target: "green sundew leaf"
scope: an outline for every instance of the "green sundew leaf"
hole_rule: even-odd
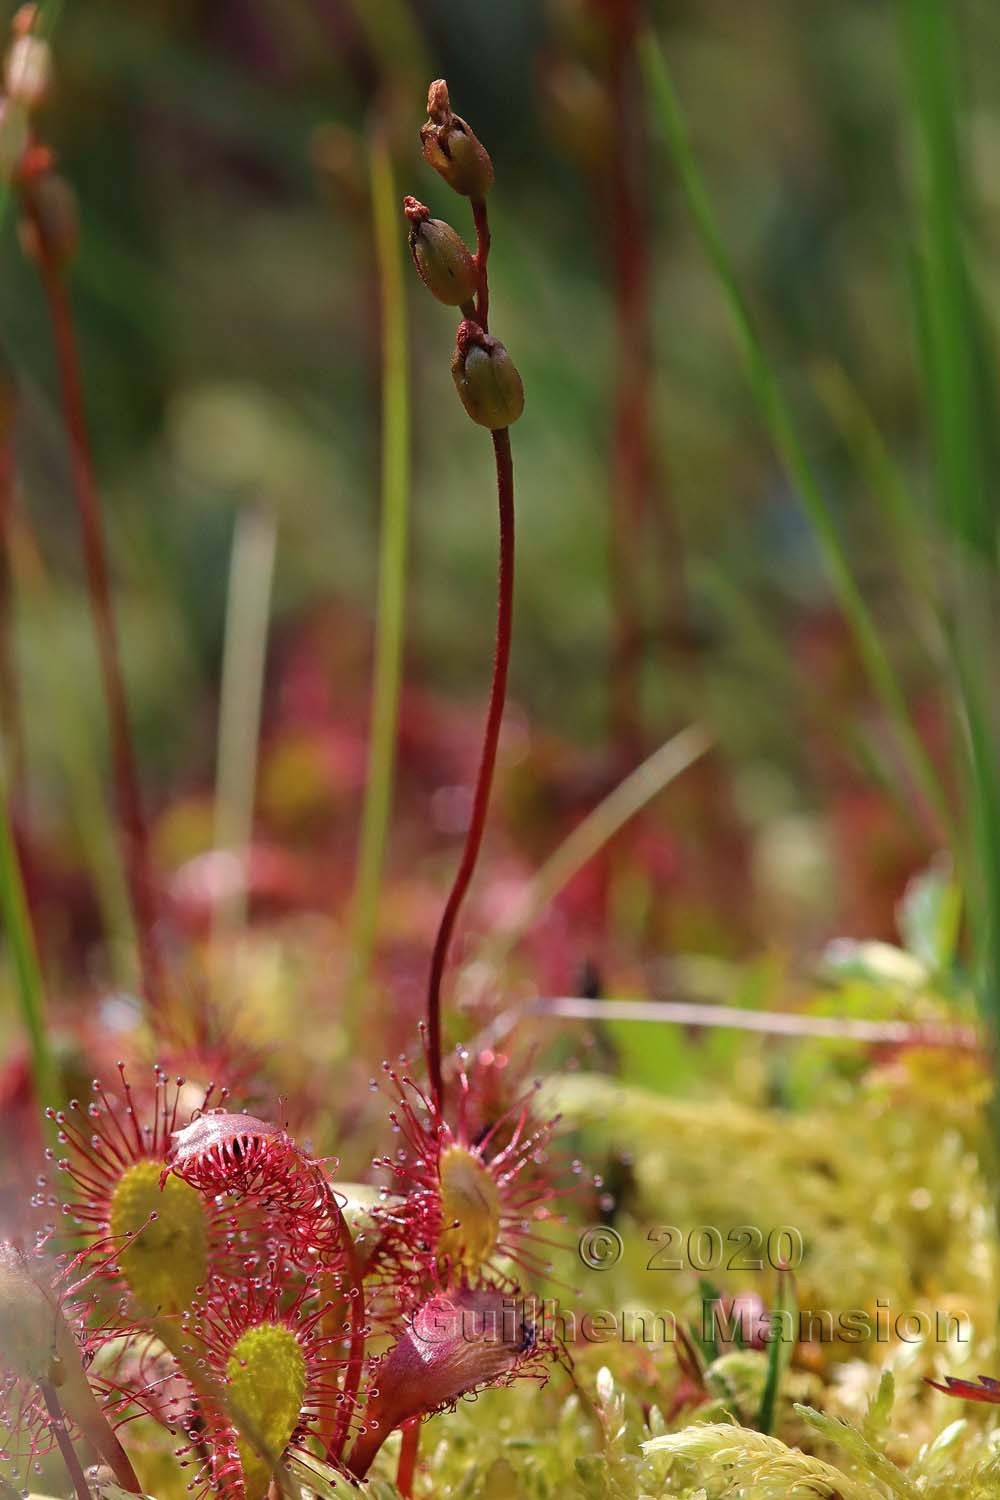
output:
[[[773,1429],[778,1398],[782,1380],[789,1366],[796,1343],[794,1332],[791,1338],[785,1337],[785,1321],[794,1328],[797,1312],[797,1300],[793,1275],[779,1271],[776,1296],[772,1311],[772,1326],[768,1351],[767,1377],[757,1417],[757,1427],[763,1434],[770,1434]]]
[[[878,627],[854,573],[829,504],[806,453],[791,410],[760,337],[739,282],[695,158],[664,53],[652,30],[640,38],[639,49],[647,90],[664,131],[682,189],[698,233],[724,296],[741,348],[749,382],[786,473],[799,496],[815,534],[838,603],[851,630],[860,657],[892,727],[911,776],[957,851],[960,842],[945,790],[917,730],[905,692],[888,655]]]
[[[936,864],[910,880],[898,908],[897,919],[899,930],[908,951],[935,973],[947,972],[955,962],[962,918],[962,894],[949,869]]]
[[[826,1415],[804,1405],[795,1404],[794,1410],[829,1441],[849,1454],[859,1468],[902,1500],[919,1500],[919,1491],[890,1460],[870,1444],[860,1431],[837,1419]]]

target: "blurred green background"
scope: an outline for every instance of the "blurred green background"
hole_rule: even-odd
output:
[[[887,932],[904,878],[932,852],[830,595],[820,557],[759,420],[714,276],[695,237],[664,146],[639,99],[632,139],[620,135],[607,66],[615,4],[340,0],[65,6],[54,35],[59,86],[45,125],[82,203],[82,248],[73,278],[98,466],[105,490],[127,666],[144,773],[154,807],[212,776],[228,560],[235,514],[252,504],[274,512],[279,543],[266,711],[280,699],[289,641],[333,601],[330,698],[348,721],[366,712],[378,524],[379,318],[368,182],[371,131],[389,131],[399,182],[472,237],[466,211],[419,158],[426,80],[447,75],[455,108],[469,118],[495,158],[493,325],[519,363],[529,402],[515,435],[520,527],[513,714],[598,758],[609,744],[611,476],[616,375],[615,204],[606,169],[618,149],[635,154],[640,233],[647,238],[651,481],[633,584],[643,627],[642,742],[648,749],[695,716],[716,729],[725,771],[725,820],[747,841],[765,905],[747,888],[745,926],[782,934],[784,901],[805,932]],[[933,749],[944,743],[936,686],[898,565],[840,420],[863,401],[921,497],[930,460],[912,301],[913,122],[897,11],[886,3],[707,3],[651,6],[732,254],[910,701]],[[451,323],[408,278],[415,415],[413,540],[407,619],[407,676],[479,713],[491,646],[496,529],[488,449],[456,404],[449,375]],[[56,827],[66,808],[67,730],[52,730],[69,681],[87,707],[74,732],[99,740],[103,732],[56,414],[49,340],[39,292],[8,219],[2,242],[0,337],[21,371],[26,401],[19,439],[25,509],[47,582],[21,590],[18,646],[26,698],[34,816]],[[960,124],[979,236],[974,271],[990,313],[996,312],[988,270],[997,233],[998,19],[990,5],[956,6],[970,104]],[[716,836],[702,808],[697,836]]]

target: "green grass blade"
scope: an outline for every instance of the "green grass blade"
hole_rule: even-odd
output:
[[[797,1320],[797,1301],[794,1279],[789,1271],[779,1271],[775,1301],[771,1310],[773,1322],[771,1339],[768,1350],[767,1374],[756,1424],[759,1432],[770,1435],[774,1431],[776,1409],[782,1381],[791,1361],[796,1342],[794,1331],[787,1338],[785,1324],[793,1330]]]
[[[379,894],[384,866],[395,771],[398,710],[402,673],[410,496],[410,401],[401,224],[391,156],[386,140],[377,135],[370,147],[370,171],[381,307],[382,351],[381,517],[378,569],[377,619],[367,786],[363,809],[354,899],[353,942],[356,982],[361,984],[369,973],[377,929]]]
[[[918,613],[931,650],[939,655],[943,644],[936,624],[932,627],[928,618],[941,608],[940,581],[933,568],[924,514],[862,395],[841,365],[833,361],[823,361],[814,371],[813,384],[881,515],[887,539],[898,561],[902,578],[907,586],[910,601]]]
[[[984,326],[972,291],[967,258],[963,164],[957,136],[961,107],[956,39],[951,10],[939,0],[900,0],[921,173],[916,232],[921,348],[936,449],[937,505],[943,529],[954,538],[947,636],[966,730],[966,791],[970,909],[976,947],[979,999],[995,1041],[1000,1034],[1000,777],[996,763],[1000,734],[994,678],[998,589],[996,526],[986,475],[996,468],[986,415],[994,406],[994,380],[986,355]]]
[[[217,850],[229,852],[240,861],[241,877],[229,898],[216,906],[214,936],[238,929],[245,921],[247,898],[247,859],[251,843],[257,779],[258,751],[272,585],[277,537],[273,516],[259,509],[249,509],[237,517],[232,548],[224,639],[217,763],[214,843]]]
[[[474,961],[497,969],[556,895],[640,810],[710,749],[713,742],[710,732],[697,724],[682,730],[654,752],[608,794],[573,830],[534,874],[502,926],[498,926],[478,952]]]
[[[975,315],[964,245],[964,198],[962,164],[957,137],[959,111],[956,44],[951,18],[941,0],[901,0],[906,55],[913,99],[921,183],[917,271],[921,304],[921,329],[927,389],[935,439],[941,519],[969,545],[988,552],[995,535],[986,486],[985,418],[987,393],[983,388],[985,364]]]
[[[40,1105],[59,1105],[57,1077],[48,1041],[45,1016],[45,991],[32,924],[27,904],[22,874],[13,834],[7,801],[4,794],[0,822],[0,914],[14,972],[15,986],[30,1050],[32,1073],[36,1097]]]
[[[723,291],[742,350],[752,390],[790,480],[798,492],[815,533],[837,599],[851,629],[864,666],[891,723],[913,781],[948,837],[956,843],[954,823],[943,787],[912,720],[905,694],[887,655],[877,627],[854,576],[828,504],[807,457],[789,407],[755,327],[751,312],[739,285],[696,162],[663,51],[656,37],[649,31],[641,38],[640,51],[646,86],[655,111],[662,124],[685,197],[703,245]]]

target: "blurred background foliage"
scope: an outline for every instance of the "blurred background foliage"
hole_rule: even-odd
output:
[[[615,356],[613,205],[605,176],[616,149],[641,151],[649,266],[650,402],[655,468],[634,582],[643,618],[642,739],[648,749],[693,717],[717,732],[722,776],[699,796],[670,792],[663,813],[702,871],[683,946],[741,950],[769,941],[805,950],[833,931],[890,936],[901,885],[933,850],[830,594],[816,546],[759,421],[717,287],[652,126],[621,146],[609,99],[600,9],[575,0],[453,6],[431,0],[260,0],[207,4],[97,3],[62,9],[55,37],[60,84],[46,126],[82,202],[83,236],[74,282],[97,459],[105,490],[132,704],[146,780],[167,864],[200,841],[177,817],[176,798],[212,780],[229,551],[236,514],[252,506],[273,512],[279,536],[260,795],[308,796],[309,755],[286,735],[276,764],[267,727],[280,720],[304,632],[320,664],[329,715],[364,733],[378,520],[378,302],[366,169],[372,130],[390,132],[400,183],[456,222],[462,216],[415,150],[427,76],[443,75],[496,160],[493,274],[495,317],[525,377],[529,409],[516,434],[520,526],[514,692],[505,792],[514,825],[559,802],[550,784],[517,774],[529,744],[568,747],[605,787],[614,610],[608,564]],[[900,590],[900,562],[852,449],[862,402],[922,497],[928,487],[929,446],[911,306],[913,145],[899,16],[890,4],[704,3],[658,7],[656,19],[727,240],[915,714],[935,755],[946,754],[936,670],[922,650],[919,605]],[[2,241],[0,339],[15,354],[26,397],[20,436],[24,511],[18,641],[27,711],[32,817],[59,838],[73,767],[103,735],[39,293],[7,218]],[[490,649],[495,540],[487,456],[450,390],[448,325],[413,281],[410,312],[415,410],[414,530],[407,619],[407,676],[437,698],[479,713]],[[997,131],[996,16],[972,0],[956,11],[970,100],[962,127],[978,234],[975,272],[991,315],[997,302],[986,275],[999,222],[993,158]],[[345,852],[353,845],[356,771],[331,812]],[[553,844],[545,817],[525,842],[539,856]],[[711,919],[695,912],[739,877]],[[70,693],[84,709],[52,727]],[[745,863],[729,869],[734,837]]]

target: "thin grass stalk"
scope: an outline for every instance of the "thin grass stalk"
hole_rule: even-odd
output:
[[[4,793],[0,815],[0,912],[13,966],[16,991],[30,1052],[32,1076],[37,1102],[45,1106],[57,1106],[59,1102],[56,1072],[49,1044],[46,1022],[45,990],[35,936],[29,913],[20,862],[14,838],[7,797]]]
[[[8,440],[0,443],[0,724],[2,728],[4,778],[12,805],[18,807],[22,802],[25,785],[26,763],[14,633],[14,583],[13,552],[14,459],[12,443]]]
[[[226,899],[216,904],[212,932],[216,943],[244,925],[247,909],[248,867],[256,792],[259,738],[267,651],[268,625],[277,536],[275,520],[268,512],[255,508],[242,512],[236,520],[231,557],[224,642],[217,760],[214,845],[217,850],[228,852],[239,862],[239,878]]]
[[[395,181],[390,147],[383,134],[377,133],[370,146],[370,176],[381,313],[382,389],[381,472],[381,504],[375,648],[367,781],[363,806],[353,912],[354,984],[363,986],[370,972],[378,925],[379,898],[385,863],[394,784],[403,662],[410,496],[411,427],[405,294]]]
[[[91,731],[91,716],[80,681],[64,651],[53,652],[54,688],[51,707],[55,717],[53,742],[68,790],[70,812],[79,845],[93,881],[106,939],[114,960],[112,967],[119,983],[131,983],[132,969],[121,962],[119,954],[134,952],[134,930],[123,864],[115,847],[113,821],[108,810],[96,737]],[[52,641],[58,640],[61,626],[54,586],[27,516],[22,511],[11,543],[15,586],[23,611],[35,613],[35,632]]]
[[[915,610],[919,612],[921,626],[929,649],[940,655],[942,643],[937,619],[941,605],[939,580],[934,571],[921,508],[863,397],[842,366],[833,361],[824,361],[815,372],[813,384],[878,508],[885,524],[886,539],[900,565],[900,572]]]
[[[986,479],[992,461],[983,418],[992,401],[992,379],[983,356],[984,339],[972,294],[967,261],[963,163],[957,142],[961,109],[956,39],[950,11],[937,0],[900,0],[921,167],[918,229],[922,350],[935,443],[938,511],[942,527],[955,541],[947,634],[965,724],[968,867],[976,873],[972,912],[980,1006],[992,1037],[994,1057],[1000,1038],[1000,776],[997,765],[1000,732],[993,679],[1000,594],[996,554],[997,525]],[[994,1093],[994,1179],[1000,1142],[1000,1098]]]
[[[958,834],[945,790],[915,726],[904,690],[889,659],[876,624],[853,573],[829,505],[811,467],[786,400],[757,331],[748,304],[742,292],[696,162],[663,51],[656,37],[648,31],[639,43],[647,90],[662,124],[688,207],[727,303],[742,350],[752,391],[760,407],[777,451],[811,522],[837,599],[853,635],[862,662],[892,726],[911,777],[932,816],[930,832],[937,838],[943,832],[957,851]]]
[[[962,166],[957,137],[959,111],[957,43],[948,9],[940,0],[901,0],[906,59],[910,76],[921,182],[918,269],[921,284],[924,364],[930,413],[934,429],[939,507],[942,521],[969,545],[981,551],[989,549],[996,531],[987,494],[983,418],[984,405],[976,354],[979,344],[964,242],[965,199]]]
[[[766,1379],[757,1416],[756,1426],[760,1432],[768,1435],[774,1432],[777,1407],[782,1383],[794,1352],[797,1341],[794,1334],[786,1339],[781,1321],[779,1321],[776,1334],[772,1334],[770,1346],[768,1350]],[[781,1268],[778,1272],[776,1294],[772,1312],[779,1320],[787,1316],[790,1324],[794,1325],[797,1313],[797,1302],[794,1278],[788,1270]]]
[[[713,744],[711,733],[697,725],[686,728],[662,745],[624,779],[571,831],[531,878],[506,919],[481,946],[474,961],[498,969],[539,916],[570,880],[619,833],[621,829],[682,773],[705,755]]]

